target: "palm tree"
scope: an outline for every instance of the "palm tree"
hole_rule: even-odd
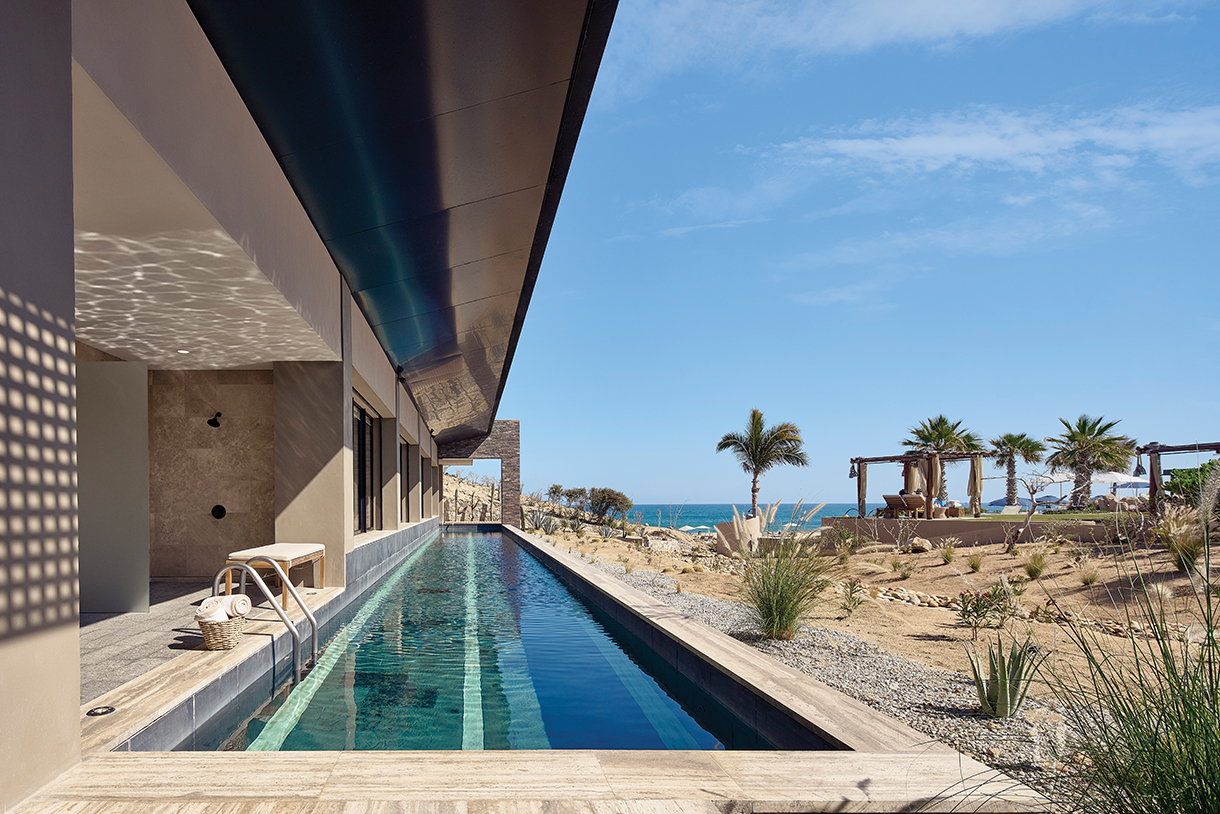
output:
[[[745,472],[752,475],[751,515],[757,515],[758,507],[757,497],[759,490],[758,481],[761,474],[778,465],[787,464],[798,466],[808,466],[808,459],[802,448],[803,444],[798,427],[791,423],[783,423],[767,428],[764,424],[762,412],[753,408],[744,433],[726,433],[717,445],[716,452],[728,450],[732,451]]]
[[[1110,433],[1119,421],[1104,422],[1104,417],[1093,418],[1082,413],[1074,424],[1059,418],[1065,429],[1060,435],[1044,439],[1056,450],[1045,461],[1054,469],[1072,469],[1076,475],[1069,508],[1083,509],[1089,500],[1092,473],[1096,470],[1117,471],[1125,469],[1130,463],[1136,443],[1134,439]]]
[[[1017,434],[1008,433],[989,441],[993,449],[994,461],[997,467],[1005,466],[1007,470],[1007,488],[1005,506],[1018,506],[1016,468],[1018,459],[1031,464],[1040,462],[1046,450],[1045,444],[1023,433]]]
[[[983,452],[981,437],[970,431],[961,429],[961,421],[951,422],[942,414],[926,420],[915,427],[909,428],[910,438],[901,442],[905,446],[917,452],[933,453],[958,452]],[[945,473],[945,464],[943,459],[940,464],[940,486],[939,493],[936,497],[942,500],[947,499],[948,494]]]

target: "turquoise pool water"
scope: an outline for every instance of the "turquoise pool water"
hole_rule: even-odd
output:
[[[340,619],[318,664],[298,687],[271,702],[230,739],[224,747],[264,750],[546,749],[551,748],[669,749],[770,748],[768,744],[714,700],[669,667],[609,618],[579,601],[553,575],[514,542],[498,533],[445,533],[414,554],[370,592],[369,600]]]

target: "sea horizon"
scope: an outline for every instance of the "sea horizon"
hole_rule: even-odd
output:
[[[676,528],[706,526],[713,528],[719,523],[730,522],[733,518],[733,508],[736,507],[738,514],[743,516],[751,509],[748,503],[678,503],[672,504],[637,504],[628,514],[633,522],[641,522],[649,525]],[[850,511],[854,516],[858,505],[854,502],[827,503],[804,524],[804,528],[818,528],[822,517],[843,515]],[[779,525],[794,522],[793,513],[796,504],[781,503],[776,514],[775,523]],[[865,511],[869,513],[885,504],[868,502]],[[819,504],[805,503],[800,506],[802,515]],[[760,510],[770,504],[760,503]]]

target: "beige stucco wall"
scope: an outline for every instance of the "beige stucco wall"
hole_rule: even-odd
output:
[[[393,417],[395,413],[395,402],[397,379],[394,369],[359,307],[352,300],[349,307],[352,327],[352,365],[354,385],[361,395],[373,405],[382,417]]]
[[[0,405],[0,476],[8,499],[0,518],[0,568],[5,580],[0,596],[0,808],[5,810],[79,761],[79,644],[73,454],[75,450],[73,331],[74,311],[70,4],[64,0],[0,4],[0,179],[0,362],[6,371],[5,398]]]
[[[148,375],[151,544],[151,573],[153,577],[213,577],[231,551],[274,542],[274,432],[273,371],[267,370],[149,371]],[[217,520],[210,512],[215,505],[225,506],[226,516]],[[206,422],[220,411],[219,428],[209,426]]]
[[[319,542],[326,546],[326,585],[340,588],[346,584],[345,554],[354,547],[353,514],[354,493],[351,430],[351,379],[342,362],[286,362],[274,366],[275,436],[274,440],[275,484],[275,542]]]

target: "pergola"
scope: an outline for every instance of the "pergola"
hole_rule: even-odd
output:
[[[866,512],[867,466],[871,463],[887,463],[922,464],[929,501],[932,497],[934,490],[939,492],[940,463],[978,458],[980,468],[982,458],[990,454],[985,452],[950,452],[940,453],[926,452],[887,456],[871,457],[855,457],[850,459],[852,466],[850,476],[858,479],[857,487],[858,511],[859,516],[864,517]]]
[[[1165,445],[1155,441],[1145,445],[1136,447],[1135,451],[1139,455],[1147,454],[1149,458],[1149,504],[1155,508],[1163,486],[1160,456],[1166,454],[1171,454],[1207,452],[1220,453],[1220,442],[1214,443],[1199,443],[1180,445]],[[1134,475],[1144,475],[1142,462],[1138,462]]]

